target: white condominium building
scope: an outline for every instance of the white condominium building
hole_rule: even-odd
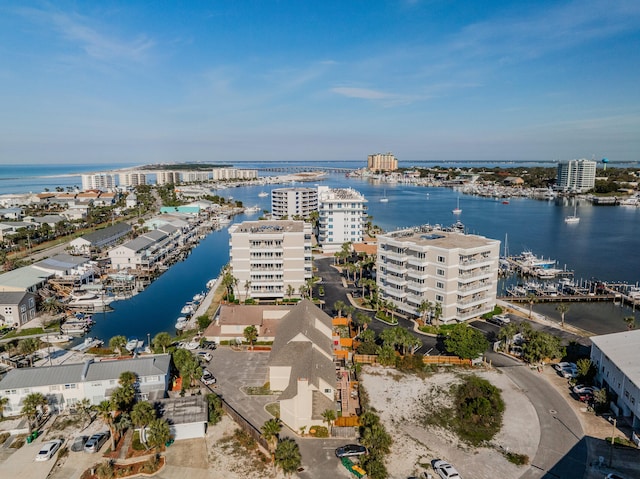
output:
[[[325,252],[335,252],[340,250],[345,242],[357,243],[363,241],[365,220],[367,215],[366,210],[366,200],[362,194],[352,188],[344,188],[332,189],[327,186],[318,186],[318,209],[319,213],[318,236],[318,242]]]
[[[577,160],[571,160],[559,163],[557,167],[557,171],[556,188],[567,191],[585,192],[595,187],[595,182],[597,161],[582,159]]]
[[[94,174],[85,174],[81,175],[82,189],[83,191],[92,190],[98,190],[105,191],[116,187],[116,174],[112,173],[96,173]]]
[[[367,167],[369,170],[388,171],[393,171],[397,170],[398,166],[398,161],[392,153],[388,153],[382,154],[378,153],[376,154],[368,155]]]
[[[318,190],[315,188],[304,188],[280,188],[272,190],[271,195],[271,206],[273,218],[277,219],[298,217],[305,218],[309,217],[310,213],[318,210]]]
[[[177,171],[160,170],[156,172],[156,181],[157,185],[174,184],[179,184],[181,181],[181,174]]]
[[[215,181],[238,179],[246,180],[255,179],[258,177],[258,171],[254,169],[247,169],[225,168],[214,168],[212,171],[212,179]]]
[[[138,171],[128,171],[130,172],[119,173],[119,180],[120,186],[125,187],[133,187],[147,184],[146,174]]]
[[[275,299],[287,297],[291,295],[299,296],[300,287],[306,285],[306,280],[312,277],[312,225],[302,221],[275,220],[271,221],[248,221],[230,226],[230,263],[233,276],[238,280],[236,291],[242,301],[248,297],[254,298]]]
[[[377,275],[377,286],[383,298],[391,301],[399,311],[420,317],[419,307],[424,300],[434,305],[439,302],[442,310],[440,320],[446,323],[454,321],[462,322],[491,311],[496,303],[497,279],[498,274],[500,241],[474,235],[467,235],[459,232],[435,230],[428,226],[397,231],[378,236]]]
[[[193,170],[189,171],[182,172],[182,183],[204,182],[208,182],[211,177],[211,173],[208,171],[202,171]]]

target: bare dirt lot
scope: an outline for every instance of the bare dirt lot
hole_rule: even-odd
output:
[[[386,466],[391,477],[406,477],[428,471],[434,474],[430,466],[431,460],[440,458],[453,463],[463,477],[472,477],[480,479],[493,479],[497,477],[519,477],[527,467],[517,466],[509,462],[502,453],[506,450],[534,458],[540,438],[539,422],[534,408],[525,395],[510,380],[507,376],[496,371],[469,372],[462,370],[451,371],[445,370],[424,378],[377,366],[369,366],[364,369],[362,382],[381,419],[394,441]],[[502,428],[492,442],[492,447],[472,447],[459,441],[455,435],[441,428],[427,425],[421,420],[425,412],[424,402],[436,402],[435,406],[444,406],[449,400],[446,394],[450,387],[459,380],[461,374],[476,374],[486,379],[501,390],[505,408]]]

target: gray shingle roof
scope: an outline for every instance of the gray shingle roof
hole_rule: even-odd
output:
[[[133,228],[129,224],[122,222],[96,231],[82,236],[82,238],[89,242],[93,245],[97,245],[106,240],[115,236],[123,235],[129,232]]]
[[[0,275],[0,290],[2,287],[13,288],[22,288],[26,289],[44,282],[54,274],[52,273],[46,272],[33,266],[27,266],[4,273]]]
[[[148,248],[154,241],[145,237],[141,236],[134,239],[124,244],[123,247],[127,248],[133,251],[138,252]]]
[[[16,305],[21,302],[25,295],[30,295],[32,294],[22,291],[16,292],[0,292],[0,305]]]
[[[331,337],[324,334],[315,326],[317,320],[324,327],[330,331],[332,330],[332,319],[309,300],[306,299],[301,301],[282,319],[278,329],[278,334],[274,341],[272,349],[272,356],[277,356],[279,350],[297,336],[301,335],[307,338],[330,356],[332,356],[333,346]]]
[[[0,390],[36,387],[51,385],[67,384],[109,379],[118,379],[121,373],[127,371],[133,372],[140,376],[163,375],[168,374],[171,359],[169,354],[155,355],[122,360],[103,361],[87,363],[58,365],[33,368],[20,368],[10,370],[0,383]],[[86,366],[87,368],[85,379],[81,378]]]
[[[37,262],[33,265],[47,270],[64,271],[75,268],[77,266],[88,262],[89,258],[78,256],[74,256],[67,254],[58,254],[54,256]]]

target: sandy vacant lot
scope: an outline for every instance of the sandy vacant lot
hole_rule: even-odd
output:
[[[463,477],[473,477],[477,479],[493,479],[497,477],[519,477],[527,468],[510,464],[499,450],[503,447],[513,452],[534,457],[538,446],[540,436],[539,423],[535,410],[527,398],[505,375],[495,371],[467,372],[462,370],[450,371],[445,369],[425,379],[378,366],[369,366],[364,369],[362,383],[387,430],[392,435],[394,442],[386,465],[391,477],[408,477],[426,470],[433,474],[429,464],[433,459],[440,458],[451,462],[459,471]],[[503,428],[493,441],[495,447],[473,448],[461,443],[451,433],[432,426],[426,427],[421,424],[420,417],[425,412],[422,404],[426,401],[442,404],[447,401],[445,392],[455,382],[459,380],[460,374],[477,374],[501,389],[505,407]]]

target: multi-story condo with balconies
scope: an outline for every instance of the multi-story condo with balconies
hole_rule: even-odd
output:
[[[584,159],[577,159],[558,163],[557,170],[556,188],[562,190],[575,192],[579,193],[587,191],[595,187],[596,168],[597,164],[596,161]]]
[[[238,179],[245,180],[256,179],[258,176],[258,171],[254,169],[221,168],[214,168],[212,171],[212,179],[216,181]]]
[[[365,220],[367,215],[366,210],[366,199],[362,194],[352,188],[341,188],[333,189],[326,186],[318,186],[318,209],[319,213],[318,230],[318,242],[322,247],[324,252],[334,252],[339,251],[344,243],[349,242],[355,243],[363,241]]]
[[[116,174],[112,173],[95,173],[93,174],[85,174],[81,175],[82,187],[83,191],[92,190],[98,190],[105,191],[116,187]]]
[[[398,166],[398,162],[395,156],[391,153],[387,153],[383,154],[378,153],[376,154],[368,155],[367,167],[369,170],[386,171],[393,171],[397,170]]]
[[[206,182],[210,180],[211,175],[209,171],[188,170],[182,173],[182,183]]]
[[[119,180],[120,186],[125,187],[133,187],[147,184],[146,174],[138,171],[129,171],[127,172],[119,173]]]
[[[306,286],[306,280],[312,278],[312,225],[302,221],[278,220],[268,221],[248,221],[230,226],[230,263],[233,275],[237,280],[237,293],[243,300],[249,297],[259,299],[275,299],[300,295],[300,286]]]
[[[274,219],[291,218],[297,217],[304,218],[309,217],[310,213],[318,210],[318,190],[315,188],[301,188],[280,188],[272,190],[271,197],[272,215]]]
[[[174,184],[179,184],[181,181],[181,174],[177,171],[160,170],[156,172],[156,181],[157,185]]]
[[[399,312],[420,317],[419,307],[425,300],[434,306],[439,303],[441,310],[440,321],[447,323],[455,321],[462,322],[492,311],[496,303],[497,280],[498,276],[500,241],[453,231],[444,231],[426,226],[396,231],[378,237],[377,270],[377,286],[382,297],[392,302]]]

